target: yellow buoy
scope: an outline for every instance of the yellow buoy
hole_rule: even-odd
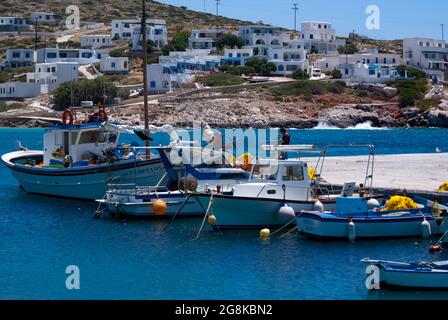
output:
[[[266,228],[264,230],[263,228],[260,232],[260,238],[264,240],[269,238],[270,236],[270,230]]]
[[[438,189],[438,191],[445,192],[447,192],[448,190],[448,182],[444,182],[443,185],[442,183]]]
[[[167,210],[167,206],[166,202],[161,199],[157,199],[152,205],[152,208],[155,215],[163,215],[165,214]]]
[[[309,180],[318,180],[318,176],[317,172],[312,166],[308,166],[308,176]]]
[[[215,225],[217,220],[216,221],[216,216],[212,215],[209,215],[208,218],[208,223],[211,225]]]

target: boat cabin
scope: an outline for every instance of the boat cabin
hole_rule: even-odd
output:
[[[98,159],[103,158],[105,150],[116,147],[119,139],[119,132],[111,131],[106,130],[99,122],[90,122],[92,123],[78,124],[57,125],[47,128],[44,134],[44,165],[62,165],[67,156],[70,156],[71,167],[84,166],[91,164],[98,164]]]
[[[271,159],[262,161],[253,166],[250,177],[249,182],[247,183],[235,186],[234,196],[267,198],[293,200],[307,200],[311,198],[311,192],[310,183],[308,175],[308,166],[306,162],[298,160],[279,160]]]

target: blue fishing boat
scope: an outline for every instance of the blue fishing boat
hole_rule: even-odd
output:
[[[397,287],[421,289],[448,289],[448,261],[432,262],[408,263],[379,260],[372,260],[368,258],[361,260],[361,262],[377,267],[379,271],[379,283],[380,285]]]
[[[321,238],[333,238],[348,239],[352,241],[362,238],[394,238],[417,237],[429,238],[433,235],[443,234],[448,228],[445,217],[434,215],[432,207],[420,203],[417,208],[401,210],[391,210],[385,211],[379,208],[377,203],[373,204],[373,201],[357,197],[343,197],[341,196],[336,199],[336,207],[334,211],[328,211],[320,212],[304,210],[298,213],[296,220],[299,233],[307,236]]]
[[[133,183],[139,185],[157,184],[165,172],[161,160],[157,158],[148,159],[145,155],[138,155],[129,148],[120,148],[118,144],[121,131],[102,117],[95,116],[84,122],[75,122],[72,118],[46,128],[43,139],[44,150],[29,150],[21,145],[19,150],[5,154],[0,158],[25,191],[32,193],[81,199],[96,199],[102,197],[107,190],[107,183]]]

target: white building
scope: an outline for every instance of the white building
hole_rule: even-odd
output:
[[[403,57],[406,64],[423,69],[431,79],[435,79],[441,81],[446,81],[448,78],[448,42],[442,40],[438,40],[427,38],[408,38],[403,40]]]
[[[27,67],[32,65],[35,60],[34,57],[34,50],[32,49],[8,49],[6,52],[6,59],[4,63],[7,69],[8,68]]]
[[[41,86],[35,83],[19,82],[9,82],[5,83],[0,83],[0,99],[10,99],[29,98],[39,96],[41,93]]]
[[[38,24],[55,25],[56,23],[55,15],[53,13],[43,12],[33,12],[30,17],[30,24],[35,24],[37,21],[37,25]]]
[[[111,34],[113,39],[133,40],[133,50],[141,49],[140,42],[142,38],[141,31],[141,24],[140,20],[134,19],[128,19],[126,20],[113,20],[111,24],[112,29]],[[166,25],[166,21],[161,19],[146,19],[147,29],[147,39],[154,42],[156,47],[160,48],[164,46],[167,42],[167,36],[168,34]]]
[[[228,48],[224,48],[224,57],[222,60],[223,63],[229,64],[237,66],[242,65],[244,65],[247,60],[254,56],[254,49],[252,48],[242,48],[240,49],[236,48],[232,49]]]
[[[106,47],[111,47],[115,46],[114,40],[113,42],[111,36],[112,35],[105,34],[101,35],[81,35],[80,40],[81,47],[86,48],[92,48],[94,49]]]
[[[129,59],[126,57],[108,57],[100,60],[100,70],[102,73],[109,74],[124,74],[128,73]]]
[[[304,48],[308,53],[312,53],[327,54],[336,53],[339,46],[345,45],[345,40],[341,40],[336,38],[336,32],[333,28],[331,24],[327,22],[311,21],[307,21],[301,23],[301,39],[303,42],[305,47]]]
[[[179,73],[176,65],[164,64],[151,64],[147,65],[148,77],[148,90],[150,94],[159,94],[169,92],[175,87],[182,87],[183,84],[187,84],[192,82],[194,75],[189,73]]]
[[[217,28],[212,29],[193,29],[191,35],[188,40],[190,49],[208,49],[215,50],[216,48],[218,38],[225,33],[225,29]]]
[[[159,56],[159,64],[167,65],[176,66],[177,73],[181,74],[188,73],[198,73],[205,72],[216,71],[221,63],[223,56],[215,55],[210,55],[210,50],[195,49],[193,50],[170,52],[170,56]]]
[[[395,80],[401,77],[396,68],[396,67],[383,66],[376,64],[353,63],[351,64],[342,65],[340,66],[342,73],[342,78],[351,82],[358,83],[382,83]]]
[[[239,28],[239,35],[243,40],[245,46],[259,47],[264,48],[276,46],[283,46],[283,43],[290,40],[289,34],[282,32],[281,28],[269,26],[255,25],[251,25],[249,26],[243,26]]]
[[[370,52],[362,52],[348,55],[342,54],[327,55],[320,59],[316,60],[313,64],[314,67],[318,68],[324,72],[331,71],[335,69],[340,69],[340,65],[345,64],[353,64],[357,63],[370,64],[377,64],[382,65],[397,66],[403,63],[401,55],[397,54],[380,53],[376,51]]]
[[[53,92],[56,89],[62,84],[66,82],[78,80],[78,63],[74,62],[55,62],[51,63],[40,63],[36,64],[34,73],[27,73],[27,82],[32,83],[39,84],[41,87],[40,94],[45,94]]]
[[[75,62],[81,65],[85,65],[95,63],[99,63],[101,59],[108,57],[109,55],[106,50],[80,49],[72,49],[50,48],[42,48],[37,50],[37,53],[36,57],[37,63],[41,63],[62,62]]]
[[[0,32],[20,31],[24,30],[29,29],[29,27],[27,23],[25,18],[19,17],[4,17],[0,16]]]

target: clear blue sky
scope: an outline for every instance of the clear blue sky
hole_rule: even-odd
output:
[[[292,8],[294,2],[299,3],[298,19],[299,27],[302,20],[315,20],[332,22],[338,34],[343,36],[355,29],[357,33],[378,39],[397,39],[414,36],[439,38],[443,37],[441,24],[445,23],[445,40],[448,40],[448,0],[311,0],[305,1],[293,0],[222,0],[219,9],[220,15],[249,21],[262,21],[266,23],[292,29],[294,24],[294,16]],[[366,16],[365,11],[368,5],[377,5],[381,11],[381,23],[380,30],[368,30],[365,25]],[[193,10],[204,11],[204,0],[157,0],[165,3],[180,6],[186,6]],[[216,0],[205,0],[207,13],[216,13]]]

